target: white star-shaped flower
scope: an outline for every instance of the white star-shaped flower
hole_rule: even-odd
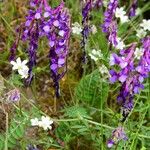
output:
[[[19,70],[23,68],[24,66],[25,68],[28,61],[27,60],[21,61],[20,57],[19,56],[16,60],[16,62],[14,61],[9,62],[13,65],[13,68],[11,69],[15,70]]]
[[[103,53],[102,55],[101,50],[97,50],[93,49],[91,52],[90,54],[89,52],[89,55],[91,58],[92,59],[95,61],[97,61],[97,60],[102,58],[103,57]]]
[[[103,65],[99,67],[99,71],[100,71],[102,75],[106,74],[110,73],[109,72],[106,66],[104,65]]]
[[[135,53],[134,51],[135,58],[137,58],[139,60],[143,54],[143,49],[141,48],[136,48]]]
[[[72,24],[72,33],[75,34],[80,35],[82,31],[82,28],[78,22],[76,22]]]
[[[45,130],[50,129],[52,129],[51,123],[52,125],[53,123],[52,119],[51,121],[50,118],[48,116],[44,117],[46,116],[42,116],[40,121],[38,123],[39,127],[41,127]]]
[[[117,6],[115,13],[116,18],[119,18],[125,15],[127,13],[123,10],[125,9],[122,7],[118,8]]]
[[[120,18],[121,23],[124,23],[129,21],[129,20],[128,16],[124,15],[127,13],[125,12],[123,7],[119,7],[121,8],[116,8],[115,14],[116,18]]]
[[[15,60],[17,61],[13,61],[9,62],[13,65],[12,69],[15,70],[19,71],[18,72],[21,76],[21,78],[27,78],[28,77],[28,73],[29,69],[27,65],[26,65],[28,61],[27,60],[21,61],[20,57]]]
[[[140,38],[144,38],[146,36],[147,32],[143,29],[142,28],[138,30],[137,29],[136,33],[137,31],[136,36]]]
[[[96,34],[97,33],[97,29],[95,25],[93,25],[92,24],[91,29],[92,34]]]
[[[35,118],[30,120],[31,121],[31,125],[34,126],[38,126],[39,125],[39,121],[38,118]]]
[[[142,23],[140,25],[145,31],[148,30],[146,31],[150,31],[150,19],[148,20],[144,19]]]

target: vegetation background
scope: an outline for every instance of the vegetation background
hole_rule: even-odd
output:
[[[106,144],[111,135],[111,132],[120,124],[118,124],[121,114],[116,99],[119,89],[119,84],[110,85],[99,72],[98,68],[101,64],[105,64],[109,69],[109,56],[107,40],[99,27],[103,20],[103,13],[104,9],[98,9],[93,11],[91,17],[92,24],[96,25],[98,32],[94,35],[90,35],[88,42],[87,49],[90,52],[92,48],[100,49],[105,57],[97,63],[94,63],[89,57],[87,65],[82,63],[82,53],[80,43],[81,37],[77,35],[71,35],[70,48],[68,59],[68,69],[67,73],[61,82],[61,97],[57,101],[54,97],[54,90],[52,86],[52,82],[50,78],[48,54],[49,49],[46,40],[40,42],[38,52],[37,65],[34,69],[34,78],[31,87],[25,87],[18,75],[12,73],[12,67],[9,62],[9,51],[11,46],[15,39],[16,35],[15,29],[23,20],[24,22],[29,6],[29,0],[4,0],[0,2],[0,86],[0,97],[10,90],[16,87],[21,91],[21,100],[17,103],[9,103],[1,98],[0,113],[0,150],[6,149],[15,150],[25,150],[30,145],[36,145],[39,150],[52,150],[56,149],[73,150],[104,150],[108,149]],[[145,81],[145,89],[138,95],[134,98],[134,108],[123,125],[126,130],[128,138],[127,142],[121,141],[112,149],[121,150],[150,150],[150,78]],[[135,32],[139,23],[144,18],[150,18],[150,2],[140,0],[139,7],[143,10],[139,17],[135,17],[129,25],[119,26],[119,34],[122,38],[126,38],[128,35],[127,44],[136,39],[135,38]],[[30,119],[46,114],[54,119],[54,123],[52,131],[45,132],[37,127],[31,127]],[[80,0],[66,0],[66,5],[70,10],[72,19],[72,23],[77,22],[81,23],[82,18],[81,13]],[[17,56],[25,59],[27,56],[26,52],[27,45],[22,43],[17,50]],[[57,6],[60,1],[51,0],[49,2],[51,6]],[[127,10],[130,3],[130,1],[121,1],[120,5],[125,5]]]

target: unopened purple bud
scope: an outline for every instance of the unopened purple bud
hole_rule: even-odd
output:
[[[59,21],[57,20],[56,19],[53,23],[54,26],[58,27],[59,25]]]
[[[52,47],[56,44],[55,43],[54,41],[50,41],[49,44],[50,47]]]
[[[47,25],[43,27],[43,29],[46,33],[50,32],[50,27]]]
[[[114,145],[114,141],[110,139],[109,141],[108,139],[107,146],[109,148],[110,148]]]
[[[49,12],[45,12],[44,14],[44,18],[46,18],[50,16],[50,13]]]
[[[27,20],[25,24],[25,26],[28,26],[26,27],[30,26],[31,22],[31,20]]]
[[[122,75],[119,77],[119,81],[123,83],[124,82],[126,81],[127,77],[126,75]]]
[[[127,62],[122,62],[121,61],[120,66],[122,69],[126,67],[128,64]]]
[[[54,71],[57,69],[58,65],[57,64],[53,64],[49,67]]]
[[[41,17],[41,15],[38,11],[35,15],[35,19],[40,19]]]
[[[58,65],[63,65],[65,63],[65,59],[63,58],[59,58],[58,61]]]

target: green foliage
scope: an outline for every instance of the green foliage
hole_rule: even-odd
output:
[[[90,104],[92,106],[94,106],[100,108],[100,104],[103,104],[105,100],[107,100],[108,93],[109,87],[107,82],[102,79],[100,75],[99,70],[96,70],[94,71],[90,74],[82,78],[78,85],[77,86],[75,90],[75,95],[77,99],[83,102]]]
[[[80,106],[73,106],[65,109],[65,114],[64,115],[70,118],[84,117],[88,118],[89,117],[86,109]]]
[[[27,118],[23,115],[18,115],[13,119],[11,120],[8,130],[8,135],[7,133],[3,134],[0,134],[0,150],[3,150],[7,143],[7,147],[11,149],[16,148],[14,147],[19,147],[19,141],[24,137],[26,124],[27,122]],[[7,136],[7,140],[6,142],[6,138]]]
[[[8,81],[10,85],[19,86],[23,86],[23,84],[19,74],[12,74],[12,75],[9,79]]]

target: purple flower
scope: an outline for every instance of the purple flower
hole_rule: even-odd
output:
[[[20,91],[18,89],[14,89],[10,91],[7,93],[7,98],[9,102],[16,102],[20,100]]]
[[[37,147],[30,144],[29,144],[26,149],[29,150],[39,150]]]
[[[121,127],[117,127],[112,133],[112,135],[111,139],[109,139],[107,143],[107,147],[110,148],[114,145],[116,144],[121,140],[127,140],[127,137],[123,127],[119,126]]]
[[[58,98],[60,94],[59,91],[59,81],[64,75],[66,71],[66,62],[68,54],[68,50],[70,34],[70,16],[68,10],[64,8],[64,3],[61,3],[57,8],[56,7],[57,11],[53,10],[52,9],[53,13],[54,20],[53,18],[51,25],[52,23],[50,34],[48,35],[47,36],[49,40],[50,50],[49,59],[50,57],[50,64],[51,76],[54,82],[54,84],[56,91],[56,95]],[[62,70],[63,66],[65,68]]]
[[[115,12],[118,5],[118,0],[110,0],[109,5],[108,3],[107,9],[104,14],[104,22],[102,26],[102,31],[106,33],[107,35],[107,36],[109,43],[113,45],[114,46],[118,45],[117,44],[117,38],[116,40],[117,36],[117,25],[116,21],[114,21]]]
[[[132,4],[130,8],[129,15],[130,17],[134,17],[136,14],[136,9],[138,5],[137,3],[138,1],[137,0],[133,0]]]
[[[110,60],[110,64],[112,65],[116,65],[121,69],[115,70],[110,70],[110,76],[111,74],[110,81],[112,83],[119,81],[121,84],[120,92],[117,99],[118,99],[119,104],[123,105],[122,106],[122,113],[123,117],[122,121],[124,121],[133,107],[133,101],[134,95],[139,93],[141,88],[142,89],[144,88],[143,81],[145,80],[143,79],[148,77],[150,70],[150,37],[148,36],[147,38],[142,39],[143,57],[142,55],[141,58],[138,63],[135,61],[134,57],[134,53],[136,46],[137,45],[133,43],[130,47],[125,50],[120,51],[120,55],[114,54],[113,53]]]
[[[81,43],[83,51],[83,62],[87,61],[86,60],[86,51],[85,47],[88,37],[90,30],[89,21],[89,17],[91,16],[89,16],[92,9],[92,0],[88,0],[84,3],[86,4],[81,4],[83,5],[82,10],[82,23],[83,27],[82,34],[82,39]]]
[[[103,4],[102,0],[94,0],[92,4],[93,6],[93,8],[100,8]]]
[[[56,89],[56,94],[58,97],[59,93],[59,81],[64,75],[66,71],[66,64],[69,46],[70,30],[70,17],[68,9],[65,8],[63,0],[57,7],[53,8],[52,8],[48,5],[47,0],[31,0],[30,3],[31,8],[30,9],[26,18],[26,21],[19,27],[21,28],[23,32],[20,36],[22,41],[28,43],[29,68],[29,76],[26,82],[28,85],[31,83],[33,75],[32,71],[34,66],[36,65],[36,55],[40,38],[45,37],[49,40],[48,44],[50,47],[50,52],[49,56],[50,60],[50,64],[51,76],[54,82],[54,85]],[[11,50],[11,58],[13,58],[15,54],[15,52],[18,42],[15,42],[15,43]]]

